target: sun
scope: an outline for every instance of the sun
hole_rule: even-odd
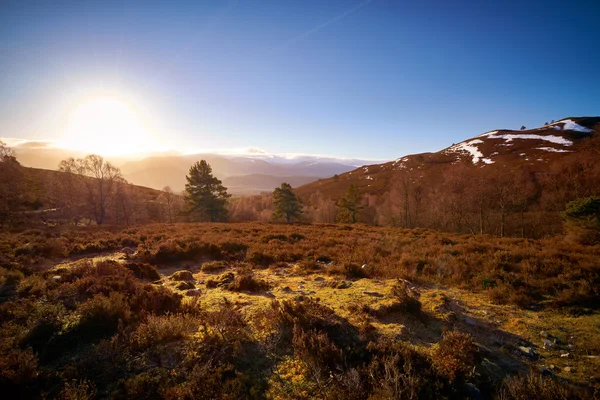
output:
[[[90,97],[75,107],[71,113],[64,131],[62,142],[63,146],[72,149],[108,156],[123,156],[150,151],[156,147],[148,128],[141,114],[133,104],[113,95],[102,95]]]

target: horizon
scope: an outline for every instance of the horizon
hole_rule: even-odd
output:
[[[251,155],[254,148],[273,156],[314,156],[371,161],[392,160],[405,155],[437,150],[491,130],[539,126],[553,119],[598,114],[597,89],[600,85],[594,66],[595,56],[589,52],[600,29],[595,21],[600,12],[600,5],[582,1],[566,6],[538,2],[482,5],[471,1],[453,7],[441,1],[402,6],[386,0],[307,2],[283,5],[273,2],[223,1],[208,5],[180,1],[177,7],[148,3],[110,1],[100,4],[10,2],[2,7],[0,48],[7,58],[0,66],[0,137],[57,144],[59,148],[125,158],[167,152]],[[570,49],[580,60],[559,49]]]

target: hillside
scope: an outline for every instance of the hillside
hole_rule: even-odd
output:
[[[469,161],[474,165],[481,168],[496,169],[500,168],[504,169],[527,168],[536,172],[548,172],[553,164],[568,154],[577,153],[581,148],[582,139],[592,136],[594,127],[600,123],[600,117],[570,117],[535,129],[515,130],[499,129],[484,133],[478,136],[453,145],[434,153],[424,153],[404,156],[387,163],[364,166],[342,174],[305,185],[297,189],[297,193],[306,199],[314,192],[321,192],[325,197],[339,198],[351,183],[355,185],[364,193],[381,194],[389,191],[391,182],[400,174],[408,174],[412,179],[417,179],[427,173],[440,174],[449,167],[463,161]]]

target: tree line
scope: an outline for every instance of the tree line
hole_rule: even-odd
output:
[[[561,157],[544,170],[534,170],[526,164],[487,167],[481,168],[467,161],[443,167],[419,170],[417,174],[406,170],[399,170],[388,180],[384,194],[365,193],[350,183],[345,193],[337,198],[329,197],[318,191],[303,197],[304,210],[303,219],[308,222],[335,223],[361,223],[408,228],[430,228],[461,233],[524,237],[539,237],[562,233],[565,228],[565,211],[571,202],[579,200],[591,201],[600,195],[600,165],[597,161],[600,154],[600,134],[583,140],[578,151]],[[273,198],[269,193],[250,197],[237,199],[230,205],[230,219],[236,221],[270,221],[273,216]]]
[[[596,161],[600,153],[600,137],[596,135],[583,143],[581,150],[556,162],[545,172],[533,171],[522,165],[512,168],[479,168],[465,161],[441,170],[424,170],[417,176],[406,171],[399,171],[389,180],[385,195],[364,193],[352,183],[338,199],[328,198],[318,191],[303,199],[299,198],[288,183],[283,183],[271,193],[233,199],[222,182],[213,175],[211,166],[204,160],[195,163],[189,170],[184,191],[178,195],[167,186],[161,191],[148,192],[127,182],[118,168],[97,155],[90,155],[80,159],[68,158],[59,164],[59,172],[43,182],[32,178],[18,162],[13,150],[0,141],[0,223],[4,223],[44,205],[55,208],[62,218],[75,224],[104,224],[129,225],[150,222],[168,222],[279,221],[288,222],[362,223],[410,228],[430,228],[463,233],[505,236],[537,237],[562,232],[565,220],[570,219],[569,227],[576,226],[575,213],[565,214],[565,209],[572,201],[591,201],[600,195],[600,166]]]

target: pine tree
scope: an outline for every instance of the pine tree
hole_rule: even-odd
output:
[[[356,186],[353,183],[348,189],[343,197],[338,201],[337,205],[339,209],[336,221],[342,223],[354,223],[358,222],[358,215],[359,211],[362,207],[360,203],[361,203],[361,195]]]
[[[273,215],[273,219],[284,218],[289,224],[293,218],[299,218],[303,211],[303,207],[299,200],[293,192],[290,184],[286,183],[282,183],[280,187],[275,189],[273,193],[273,199],[275,206],[275,211]]]
[[[212,168],[204,159],[199,162],[197,162],[189,169],[189,174],[186,178],[185,192],[184,196],[186,203],[186,212],[193,220],[205,222],[210,222],[225,221],[227,217],[227,199],[232,196],[227,193],[227,188],[223,186],[221,181],[212,175]]]

